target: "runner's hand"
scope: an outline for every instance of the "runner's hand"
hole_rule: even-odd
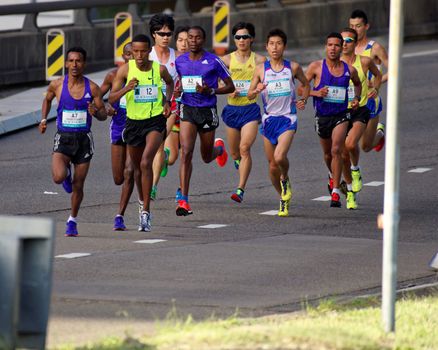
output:
[[[209,95],[211,94],[211,90],[209,86],[205,84],[202,85],[202,86],[197,83],[196,86],[196,92],[202,94]]]
[[[301,99],[297,101],[296,104],[297,109],[302,110],[304,110],[306,105],[306,101],[303,99]]]
[[[128,89],[128,91],[130,91],[134,89],[138,84],[139,83],[138,79],[136,79],[135,77],[131,79],[126,86]]]
[[[255,91],[256,93],[260,93],[262,91],[266,88],[267,84],[259,82],[256,87]]]
[[[97,112],[97,110],[98,110],[94,104],[94,103],[87,102],[88,104],[88,111],[91,116],[95,116]]]
[[[106,107],[107,115],[109,117],[114,117],[112,116],[116,115],[116,110],[109,104],[108,104],[104,107]]]
[[[359,100],[355,97],[351,102],[351,108],[354,110],[358,108],[359,106]]]
[[[39,124],[38,127],[41,134],[44,134],[47,128],[47,119],[44,118]]]
[[[326,86],[324,87],[319,90],[315,91],[316,92],[318,96],[316,97],[326,97],[328,94],[328,87]]]
[[[182,91],[183,93],[182,86],[178,85],[180,86],[175,87],[174,91],[174,95],[176,99],[177,98],[181,97]]]
[[[369,89],[368,96],[367,94],[368,99],[372,99],[377,97],[378,96],[378,92],[376,88],[375,90],[374,86],[373,88]]]
[[[163,114],[165,118],[168,118],[170,116],[171,112],[171,107],[170,107],[168,102],[166,101],[164,105],[163,106]]]

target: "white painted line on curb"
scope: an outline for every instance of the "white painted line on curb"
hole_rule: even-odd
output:
[[[380,181],[371,181],[373,182],[365,183],[364,186],[367,186],[376,187],[384,185],[384,182]]]
[[[402,58],[408,58],[420,56],[430,55],[434,54],[438,54],[438,50],[430,50],[426,51],[410,53],[407,53],[402,55]]]
[[[410,170],[407,172],[414,173],[422,173],[432,170],[431,168],[415,168]]]
[[[278,215],[278,210],[272,210],[268,211],[260,213],[260,215],[268,215],[273,216]]]
[[[331,196],[320,196],[322,197],[318,197],[311,200],[318,201],[329,201],[331,200]]]
[[[168,240],[158,239],[144,239],[146,240],[142,240],[134,241],[134,243],[149,244],[151,244],[163,242],[167,241]]]
[[[83,257],[92,255],[89,253],[70,253],[68,254],[58,255],[54,257],[56,258],[60,258],[71,259]]]
[[[207,224],[209,225],[197,226],[198,228],[213,229],[220,228],[228,226],[229,225],[221,224]]]
[[[58,192],[44,191],[44,194],[51,195],[58,195]]]

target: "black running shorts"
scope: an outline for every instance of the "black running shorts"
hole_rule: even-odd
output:
[[[332,137],[332,132],[335,127],[340,124],[345,122],[349,122],[350,118],[350,114],[346,109],[346,111],[336,114],[337,115],[319,116],[318,113],[315,117],[315,130],[321,139],[328,139]]]
[[[219,125],[219,119],[216,107],[194,107],[182,104],[181,103],[180,114],[180,121],[187,121],[197,126],[198,132],[207,132],[215,130]]]
[[[351,109],[349,110],[350,114],[350,128],[354,122],[361,122],[365,124],[367,124],[370,118],[370,110],[365,106],[361,106],[363,107],[360,107],[355,110]]]
[[[161,114],[144,120],[133,120],[128,117],[126,121],[125,129],[123,131],[123,139],[127,145],[137,147],[144,147],[146,143],[146,136],[152,131],[156,131],[163,134],[163,140],[165,139],[166,133],[166,118]]]
[[[94,151],[94,143],[93,141],[92,132],[61,132],[59,131],[55,134],[54,141],[53,153],[60,153],[70,157],[72,163],[77,164],[86,163],[91,161]]]

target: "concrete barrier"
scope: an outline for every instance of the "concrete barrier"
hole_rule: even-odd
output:
[[[364,10],[368,15],[371,24],[370,33],[371,37],[388,33],[389,13],[389,0],[354,0],[350,1],[334,0],[313,0],[305,3],[286,6],[280,8],[272,7],[247,9],[236,12],[231,12],[231,26],[240,21],[246,21],[253,22],[256,26],[256,35],[255,48],[260,49],[264,47],[264,42],[267,32],[274,27],[278,27],[286,31],[289,37],[288,48],[303,48],[322,43],[328,33],[335,30],[339,31],[348,24],[348,19],[353,9],[359,8]],[[44,32],[24,32],[0,33],[0,46],[2,50],[0,61],[0,87],[9,84],[31,82],[44,80],[44,41],[45,36]],[[91,26],[77,26],[63,27],[66,37],[66,47],[77,45],[83,46],[89,52],[88,67],[88,72],[105,69],[113,66],[113,22],[95,24]],[[410,38],[429,36],[438,34],[438,2],[434,0],[405,1],[405,37]],[[176,25],[200,25],[204,27],[207,33],[207,47],[212,47],[211,39],[212,17],[211,12],[180,16],[175,13]],[[143,21],[134,23],[134,35],[141,32],[148,34],[148,21],[150,17],[146,17]]]

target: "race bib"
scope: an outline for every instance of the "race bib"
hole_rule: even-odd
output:
[[[346,92],[346,88],[344,87],[332,86],[328,86],[328,92],[327,96],[322,99],[326,102],[337,103],[343,103],[345,102]]]
[[[354,98],[355,96],[354,85],[349,85],[348,90],[348,101],[351,102]]]
[[[146,103],[157,102],[158,98],[158,87],[155,85],[138,85],[134,90],[134,102],[137,103]]]
[[[123,109],[126,109],[126,97],[125,95],[121,97],[119,103],[119,107]]]
[[[251,80],[234,80],[234,83],[235,87],[239,94],[239,96],[247,96],[249,89]]]
[[[202,76],[184,76],[182,77],[182,81],[183,91],[186,92],[191,93],[195,93],[196,91],[196,86],[197,84],[201,86],[202,86]]]
[[[268,97],[273,97],[290,96],[291,94],[291,88],[289,79],[277,79],[279,80],[275,80],[269,81],[268,86],[267,84]]]
[[[63,110],[62,115],[62,126],[68,128],[77,128],[86,127],[87,123],[87,111],[85,110]]]

